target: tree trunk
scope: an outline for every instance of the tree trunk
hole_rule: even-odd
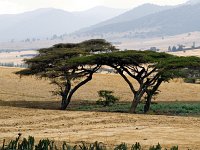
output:
[[[146,102],[144,108],[144,113],[147,113],[149,111],[152,99],[153,95],[157,94],[155,93],[158,89],[161,84],[164,80],[161,78],[160,77],[157,81],[157,83],[155,84],[151,90],[146,89],[148,90],[146,90],[147,96]]]
[[[61,105],[61,110],[65,110],[69,104],[70,102],[69,97],[68,99],[68,95],[71,89],[71,84],[70,80],[67,80],[67,84],[65,85],[65,89],[61,94],[62,98]]]
[[[92,80],[92,78],[93,72],[91,72],[87,78],[79,83],[78,83],[72,90],[70,86],[71,91],[70,89],[66,94],[63,94],[62,97],[61,110],[65,110],[69,104],[74,93],[82,86],[91,80]]]
[[[149,93],[148,95],[147,93],[147,97],[146,102],[144,106],[144,113],[147,113],[148,112],[150,108],[151,102],[153,95]]]
[[[140,101],[140,98],[137,93],[136,95],[135,93],[134,98],[131,105],[130,112],[131,113],[136,113],[136,109]]]
[[[69,104],[70,102],[70,100],[66,94],[65,93],[62,97],[61,108],[59,109],[64,110],[65,110]]]
[[[65,110],[68,106],[71,100],[73,93],[69,92],[71,93],[67,96],[69,97],[64,98],[64,102],[62,97],[62,99],[61,110]]]

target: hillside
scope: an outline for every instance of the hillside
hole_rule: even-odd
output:
[[[118,23],[134,20],[148,15],[153,14],[157,12],[163,11],[169,9],[173,7],[171,6],[161,6],[153,4],[146,3],[148,4],[144,4],[130,10],[120,15],[105,21],[100,23],[93,26],[91,26],[85,29],[86,30],[90,30],[94,28],[101,27],[105,26],[106,25]]]
[[[200,0],[190,0],[185,3],[187,4],[194,5],[200,3]]]
[[[86,34],[109,34],[113,35],[111,34],[124,33],[129,33],[127,36],[130,38],[154,37],[170,35],[175,35],[190,32],[196,31],[200,31],[200,4],[195,4],[197,5],[182,5],[178,7],[172,8],[167,10],[152,14],[136,19],[130,21],[126,21],[118,23],[111,24],[98,27],[94,27],[86,31],[81,32],[79,33]]]
[[[4,15],[0,15],[0,41],[4,41],[13,39],[18,40],[23,40],[27,38],[35,38],[37,41],[37,38],[47,38],[51,37],[55,34],[60,35],[67,33],[73,32],[84,27],[86,27],[103,21],[118,15],[124,12],[125,10],[109,8],[100,6],[89,10],[78,12],[68,12],[63,10],[51,8],[45,8],[19,14]]]

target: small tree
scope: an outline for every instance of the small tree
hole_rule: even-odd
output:
[[[194,41],[193,44],[191,47],[193,49],[195,49],[196,45],[195,47],[196,43]]]
[[[97,102],[97,104],[99,104],[105,106],[109,106],[113,104],[120,99],[112,95],[113,93],[113,91],[104,90],[100,90],[99,92],[98,90],[98,94],[100,98]]]
[[[172,49],[173,52],[177,51],[177,50],[176,46],[173,46]]]
[[[168,47],[168,52],[171,52],[172,50],[171,46]]]

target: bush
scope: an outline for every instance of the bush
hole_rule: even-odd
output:
[[[100,90],[99,92],[98,90],[98,94],[100,98],[96,103],[99,105],[108,106],[109,106],[113,104],[115,104],[115,102],[119,100],[118,98],[112,95],[113,93],[113,91],[104,90]]]

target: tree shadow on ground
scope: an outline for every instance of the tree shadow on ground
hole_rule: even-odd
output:
[[[79,100],[73,100],[69,105],[66,110],[71,111],[83,111],[107,112],[127,112],[128,108],[127,108],[123,108],[123,105],[125,105],[125,107],[127,107],[127,103],[118,103],[115,105],[107,107],[104,107],[100,105],[97,105],[95,101]],[[0,106],[4,106],[22,108],[36,109],[49,110],[60,110],[60,101],[19,101],[4,101],[0,100]],[[129,105],[128,106],[129,108]]]
[[[157,115],[178,116],[192,116],[199,117],[200,115],[200,102],[162,102],[158,103],[153,103],[151,107],[151,111],[147,114],[152,115]],[[95,112],[99,112],[128,113],[130,108],[130,102],[118,102],[115,104],[111,106],[105,107],[101,105],[97,105],[95,101],[89,100],[91,101],[83,100],[73,100],[67,108],[66,111],[80,111]],[[36,109],[47,110],[60,110],[60,101],[21,101],[6,101],[0,100],[0,107],[3,106],[13,107],[20,108]],[[139,105],[137,110],[137,114],[143,114],[143,104]]]
[[[0,106],[5,106],[12,107],[23,108],[38,109],[44,109],[55,110],[59,110],[60,106],[60,102],[58,101],[4,101],[0,100]]]

